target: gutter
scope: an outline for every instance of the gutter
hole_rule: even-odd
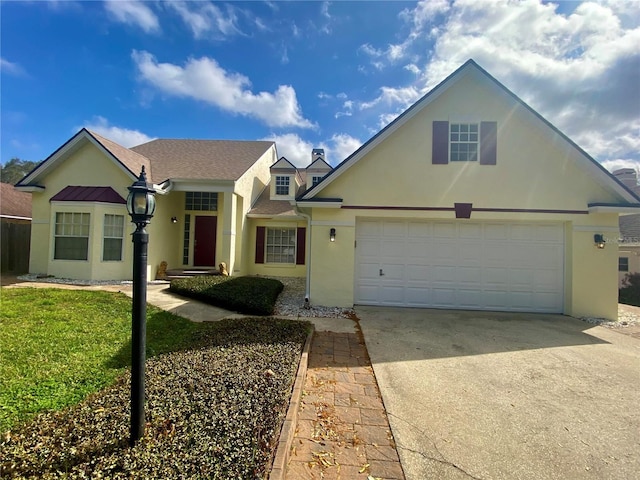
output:
[[[292,205],[296,213],[307,220],[306,239],[306,275],[305,298],[305,302],[304,307],[309,309],[310,303],[310,283],[311,261],[311,216],[300,211],[298,208],[297,202],[295,200],[290,202]]]

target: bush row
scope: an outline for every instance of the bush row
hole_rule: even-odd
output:
[[[269,315],[273,313],[276,301],[284,286],[280,281],[268,278],[247,276],[241,277],[206,276],[172,280],[169,291],[192,298],[229,310],[252,315]]]

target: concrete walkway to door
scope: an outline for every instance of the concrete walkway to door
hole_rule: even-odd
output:
[[[357,307],[357,313],[407,480],[442,479],[622,479],[639,478],[640,465],[640,340],[603,327],[597,327],[565,316],[393,308]]]

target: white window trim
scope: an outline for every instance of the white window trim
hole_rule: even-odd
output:
[[[119,262],[124,262],[124,238],[126,226],[126,221],[125,216],[120,214],[114,213],[103,213],[102,234],[102,242],[101,261],[106,263]],[[121,237],[113,237],[111,236],[107,237],[105,233],[106,227],[105,223],[107,216],[119,216],[123,218],[122,235]],[[105,260],[104,256],[105,250],[105,239],[121,239],[120,256],[120,260]]]
[[[276,196],[288,196],[290,195],[291,183],[291,177],[287,175],[276,175],[275,178],[275,187],[274,192]],[[278,187],[283,187],[286,185],[278,185],[278,180],[286,180],[287,193],[279,193],[278,191]]]
[[[448,139],[449,149],[449,162],[479,162],[480,150],[480,122],[470,121],[458,121],[454,122],[449,122],[449,135]],[[476,126],[477,141],[454,141],[451,139],[452,133],[452,129],[454,125],[461,126],[461,125],[472,126]],[[459,159],[453,159],[453,147],[454,143],[459,145],[464,144],[468,145],[472,144],[476,145],[475,159],[470,159],[468,158],[463,160]]]
[[[297,227],[285,226],[267,226],[265,232],[265,244],[264,261],[265,265],[290,266],[296,266],[297,250],[298,247],[297,242]],[[269,261],[268,246],[269,248],[269,230],[292,230],[294,243],[293,247],[292,262],[279,262]],[[283,245],[278,245],[281,247],[288,247]],[[279,254],[282,256],[282,253]]]
[[[77,211],[73,210],[69,211],[61,210],[63,211],[57,210],[53,212],[53,243],[50,254],[53,261],[59,261],[66,262],[64,261],[79,262],[89,262],[91,255],[91,231],[92,227],[91,218],[92,214],[89,212]],[[56,232],[58,224],[57,219],[59,214],[75,214],[88,215],[89,221],[87,226],[88,232],[86,236],[82,235],[58,235]],[[86,238],[87,240],[86,259],[80,259],[56,258],[56,240],[59,238]]]

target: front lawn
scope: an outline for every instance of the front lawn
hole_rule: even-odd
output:
[[[129,427],[130,376],[128,372],[130,349],[130,299],[122,294],[50,289],[3,289],[0,346],[0,410],[3,422],[0,443],[0,477],[32,478],[262,478],[266,475],[288,403],[292,383],[309,324],[264,318],[232,320],[198,325],[149,306],[147,324],[148,356],[146,375],[146,436],[133,448],[128,447]],[[33,412],[51,410],[33,417]]]

